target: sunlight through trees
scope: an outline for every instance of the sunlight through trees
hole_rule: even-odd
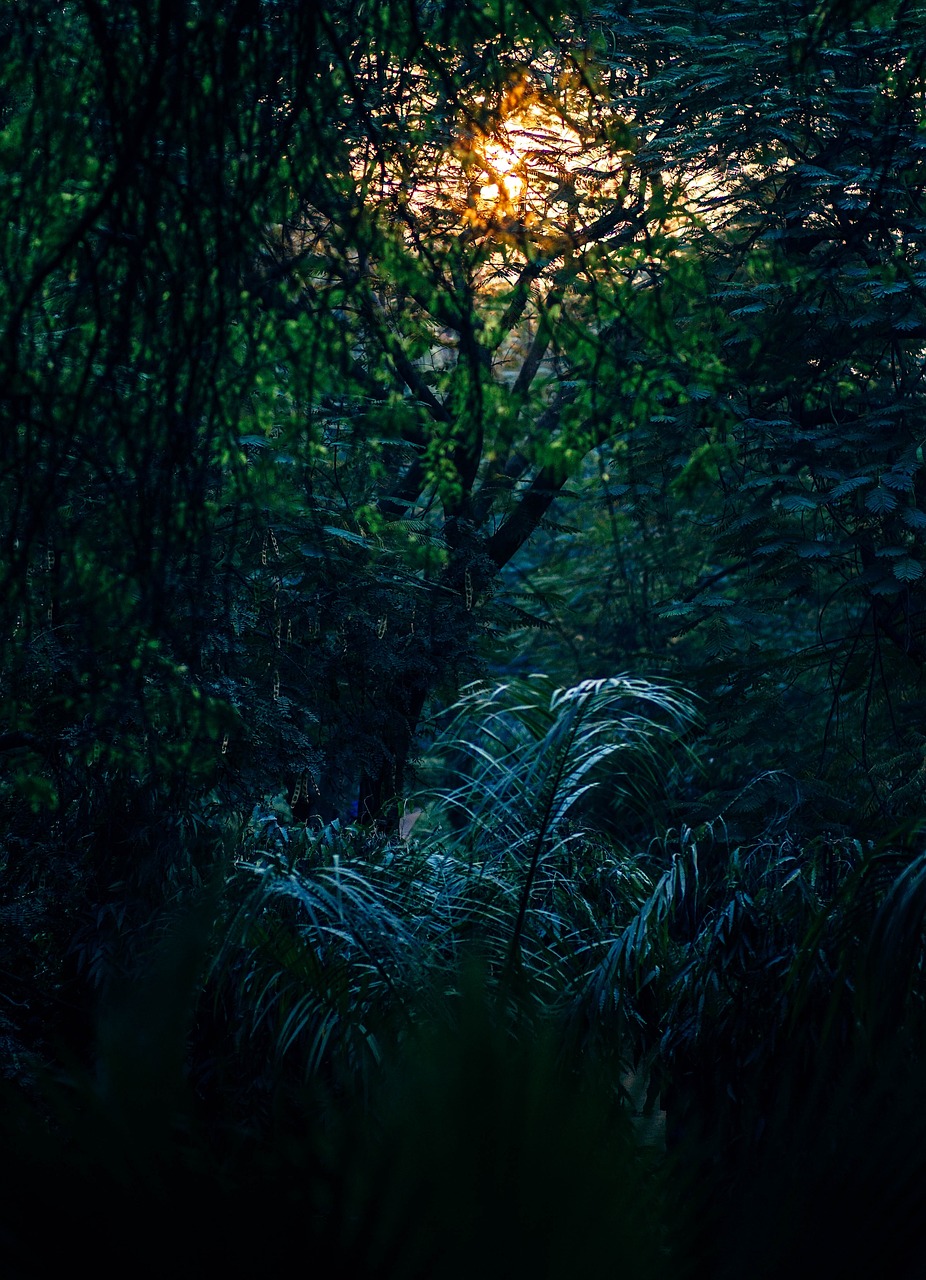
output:
[[[12,1185],[0,1197],[0,1233],[32,1274],[23,1205],[68,1188],[68,1239],[122,1213],[130,1239],[154,1239],[144,1205],[165,1208],[163,1243],[199,1212],[170,1191],[208,1180],[222,1210],[245,1190],[336,1252],[351,1275],[511,1273],[528,1235],[538,1275],[563,1273],[586,1202],[600,1206],[583,1267],[716,1276],[796,1274],[810,1220],[834,1275],[883,1268],[879,1222],[912,1258],[911,1227],[897,1207],[922,1199],[920,1098],[926,673],[926,29],[920,4],[758,0],[750,6],[658,0],[540,6],[505,0],[237,0],[16,0],[0,13],[0,849],[0,1068],[9,1083]],[[490,1222],[503,1242],[487,1261],[455,1223]],[[664,1110],[669,1156],[633,1144]],[[474,1153],[489,1125],[496,1170],[485,1180]]]

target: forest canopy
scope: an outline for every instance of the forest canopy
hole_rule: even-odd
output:
[[[424,709],[480,670],[483,637],[538,626],[580,632],[553,602],[529,545],[537,527],[581,524],[582,534],[553,537],[554,578],[607,580],[576,675],[602,675],[640,661],[698,683],[708,662],[712,694],[728,685],[762,717],[792,689],[820,704],[817,773],[848,754],[860,803],[900,818],[921,750],[915,722],[922,654],[919,397],[922,336],[922,75],[916,9],[804,11],[800,4],[735,11],[633,5],[575,15],[440,5],[331,6],[296,19],[277,6],[163,5],[145,21],[131,7],[15,5],[5,20],[12,52],[4,84],[4,401],[10,424],[3,510],[7,725],[42,742],[22,768],[25,791],[56,803],[50,755],[104,753],[120,768],[305,793],[375,816],[403,793]]]
[[[723,1132],[751,1142],[776,1069],[755,1045],[785,1043],[799,1005],[815,1028],[787,1068],[802,1080],[814,1053],[866,1022],[890,988],[883,954],[899,957],[898,1009],[919,1008],[926,638],[926,34],[922,6],[903,0],[544,4],[432,1],[15,0],[0,16],[0,876],[11,1006],[35,1010],[8,1034],[48,1064],[65,1048],[101,1056],[115,991],[182,909],[209,915],[186,981],[193,1019],[172,1070],[232,1111],[256,1079],[265,1095],[310,1078],[340,1093],[432,1020],[434,990],[462,990],[461,955],[471,947],[504,1007],[565,1020],[582,1053],[663,1073],[683,1115],[724,1115],[722,1097],[750,1095]]]

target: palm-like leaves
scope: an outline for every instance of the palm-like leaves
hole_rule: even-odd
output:
[[[441,1002],[456,988],[464,959],[477,958],[490,973],[500,968],[516,907],[517,885],[502,867],[469,863],[431,843],[423,847],[399,846],[334,823],[324,830],[292,832],[285,858],[265,840],[238,864],[230,889],[240,903],[213,971],[219,993],[231,1002],[241,1048],[249,1045],[278,1064],[296,1060],[305,1076],[333,1070],[360,1075],[380,1060],[383,1043],[426,1014],[433,995]],[[535,972],[556,971],[557,950],[538,939]],[[552,911],[546,912],[549,937],[565,930]],[[555,987],[553,976],[539,986]]]
[[[272,819],[255,822],[233,883],[240,904],[215,970],[224,991],[232,990],[241,1033],[248,1042],[265,1044],[276,1061],[296,1055],[309,1075],[334,1062],[352,1073],[378,1060],[386,1027],[391,1035],[422,1015],[431,994],[455,990],[464,959],[476,958],[492,982],[519,962],[528,1003],[556,1004],[573,985],[623,898],[640,899],[640,879],[617,874],[618,859],[605,841],[581,840],[577,823],[583,800],[597,786],[608,786],[610,797],[644,797],[660,789],[669,749],[695,715],[688,699],[672,687],[621,676],[556,690],[543,678],[470,688],[455,708],[440,747],[457,758],[457,785],[443,794],[443,803],[452,814],[464,814],[468,833],[460,839],[439,830],[424,840],[390,842],[335,823],[321,830],[285,830]]]
[[[496,685],[481,683],[470,686],[455,706],[453,718],[439,745],[464,757],[459,786],[444,795],[446,802],[462,809],[478,830],[503,824],[509,831],[550,842],[562,837],[565,821],[588,790],[605,781],[614,796],[644,796],[659,789],[662,782],[659,770],[666,762],[668,749],[697,718],[691,699],[673,685],[624,676],[584,681],[571,688],[554,688],[548,677],[537,675]],[[601,766],[610,765],[606,779]]]
[[[535,676],[494,686],[479,684],[470,687],[459,703],[442,745],[462,758],[457,786],[443,795],[446,804],[466,816],[469,841],[484,852],[487,845],[502,843],[523,876],[516,918],[510,941],[509,964],[514,963],[521,946],[527,912],[542,860],[567,849],[579,832],[573,821],[584,797],[597,786],[607,787],[610,800],[652,800],[663,788],[669,750],[697,717],[690,699],[673,685],[624,676],[585,681],[569,689],[553,688],[547,677]]]

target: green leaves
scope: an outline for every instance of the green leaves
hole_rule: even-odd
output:
[[[618,795],[646,803],[659,786],[668,748],[695,719],[694,707],[686,695],[669,685],[620,676],[586,682],[569,689],[551,689],[547,679],[536,677],[495,686],[477,685],[466,691],[442,740],[442,748],[463,754],[460,770],[465,781],[442,797],[445,804],[462,812],[468,827],[467,841],[484,850],[503,840],[507,855],[523,878],[509,952],[509,968],[516,963],[536,878],[544,858],[559,856],[578,840],[581,827],[574,824],[581,804],[596,787],[606,786],[611,806]]]
[[[903,582],[911,583],[919,580],[923,576],[924,568],[922,562],[909,558],[902,558],[895,561],[892,566],[892,570],[895,576]]]
[[[882,485],[871,490],[865,497],[865,505],[868,510],[876,514],[882,514],[892,511],[896,508],[898,500],[895,494],[885,486]]]
[[[469,688],[451,711],[452,721],[440,738],[443,749],[462,753],[461,784],[446,795],[446,802],[462,808],[477,832],[488,821],[487,834],[500,828],[506,830],[512,854],[521,846],[550,848],[567,837],[566,822],[585,794],[607,780],[608,795],[644,796],[657,782],[664,752],[697,717],[689,697],[672,685],[625,676],[586,681],[569,689],[555,689],[548,677],[536,676],[495,685],[480,683]]]

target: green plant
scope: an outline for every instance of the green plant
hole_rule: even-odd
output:
[[[517,915],[510,942],[509,967],[517,963],[525,921],[538,876],[544,863],[574,865],[577,856],[569,847],[582,843],[581,809],[597,789],[606,791],[609,822],[615,826],[638,806],[651,811],[664,791],[672,751],[697,717],[688,695],[670,685],[623,675],[558,689],[544,676],[471,686],[452,711],[452,721],[440,740],[443,749],[454,753],[460,784],[442,793],[442,802],[464,828],[463,845],[481,853],[501,847],[521,878]]]

